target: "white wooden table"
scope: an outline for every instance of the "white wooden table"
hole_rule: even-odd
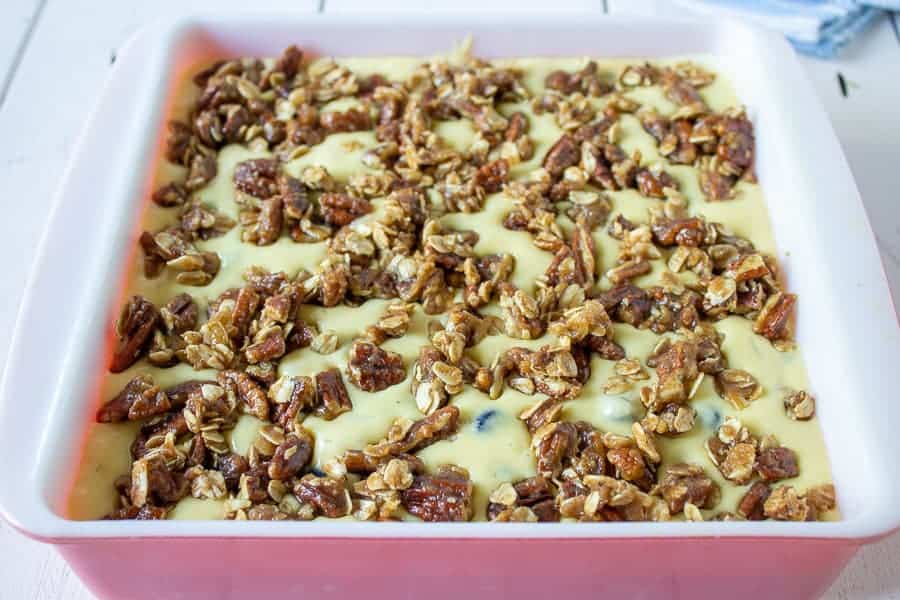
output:
[[[0,251],[5,267],[0,283],[0,365],[5,363],[14,317],[59,176],[118,46],[143,23],[156,16],[186,8],[176,0],[91,0],[75,2],[64,0],[6,0],[0,26],[0,131],[7,143],[0,145],[0,172],[4,214],[0,222]],[[828,111],[853,170],[878,239],[893,295],[900,298],[900,198],[895,190],[900,157],[900,25],[886,18],[865,38],[848,49],[840,60],[826,62],[803,58],[807,71]],[[23,537],[0,521],[0,599],[86,599],[92,597],[53,550]],[[900,598],[900,534],[860,551],[825,597],[830,598]],[[251,9],[281,8],[303,12],[331,12],[416,10],[422,3],[395,0],[255,0]],[[553,0],[554,11],[606,11],[612,13],[673,12],[664,2],[653,0]],[[489,5],[493,11],[547,10],[547,2],[454,0],[440,10],[471,12]],[[242,0],[203,0],[192,4],[196,8],[249,7]],[[838,83],[839,72],[849,86],[844,96]]]

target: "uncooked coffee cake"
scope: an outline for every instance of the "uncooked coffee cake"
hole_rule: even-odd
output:
[[[787,290],[754,168],[754,128],[722,74],[704,57],[655,61],[527,58],[484,61],[464,48],[443,58],[311,58],[292,46],[275,59],[245,58],[201,66],[181,84],[124,294],[96,413],[68,507],[71,519],[164,519],[511,521],[809,520],[838,518],[829,466],[801,356],[792,339],[797,297]]]

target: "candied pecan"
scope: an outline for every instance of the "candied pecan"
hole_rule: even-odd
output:
[[[651,226],[655,243],[664,246],[671,246],[675,245],[696,247],[702,244],[706,235],[706,227],[704,221],[698,217],[679,219],[658,219]]]
[[[110,366],[110,372],[117,373],[125,370],[137,361],[146,350],[160,321],[160,314],[155,305],[140,295],[130,297],[123,308],[116,325],[116,331],[118,338],[118,342],[113,354]]]
[[[179,206],[185,203],[189,195],[187,189],[181,184],[174,181],[164,185],[155,191],[152,196],[153,202],[162,207],[170,207]]]
[[[355,219],[372,211],[372,206],[366,199],[354,197],[343,193],[324,193],[319,199],[319,204],[322,217],[326,223],[334,226],[341,227],[350,223]]]
[[[218,167],[215,157],[199,153],[194,155],[190,162],[187,176],[184,186],[191,191],[198,189],[210,181],[216,176]]]
[[[280,326],[274,325],[265,328],[256,334],[253,339],[253,343],[247,346],[245,350],[245,357],[249,363],[254,364],[279,358],[286,353],[287,347],[283,334],[283,330]]]
[[[740,409],[746,408],[751,402],[759,397],[763,391],[761,386],[753,376],[745,371],[737,369],[724,369],[715,375],[715,388],[720,397],[729,401],[735,408]]]
[[[172,333],[180,334],[196,327],[198,318],[198,308],[192,297],[189,294],[183,293],[175,296],[159,309],[162,321],[165,326],[166,330]]]
[[[669,69],[663,69],[661,76],[661,83],[667,97],[673,102],[682,106],[697,104],[703,105],[703,100],[699,93],[693,85],[679,75],[675,70]]]
[[[406,376],[402,358],[399,354],[387,351],[369,342],[356,340],[352,345],[350,349],[348,365],[348,372],[352,383],[361,389],[370,392],[378,392],[401,382]]]
[[[235,225],[233,220],[211,208],[204,205],[199,201],[194,201],[185,206],[181,216],[181,229],[192,239],[199,239],[206,240],[223,235]]]
[[[295,45],[289,45],[282,53],[276,61],[271,71],[283,73],[286,79],[290,80],[296,75],[303,57],[302,51]]]
[[[446,406],[415,422],[398,439],[387,439],[366,447],[364,451],[367,455],[381,457],[415,452],[448,437],[456,432],[459,424],[459,409],[454,406]]]
[[[268,466],[268,475],[273,480],[285,480],[298,474],[302,469],[308,465],[312,457],[313,449],[313,440],[309,434],[301,430],[300,435],[290,433],[286,435],[284,441],[276,449]]]
[[[608,314],[620,321],[635,326],[639,325],[650,316],[652,305],[651,299],[647,291],[628,283],[617,286],[605,292],[600,293],[596,298],[603,304]]]
[[[265,464],[259,464],[250,468],[245,472],[240,475],[239,483],[240,495],[251,502],[261,502],[265,501],[269,498],[268,491],[268,487],[270,482]]]
[[[551,479],[558,476],[564,467],[564,460],[577,452],[578,432],[573,423],[563,422],[554,422],[546,425],[534,433],[532,444],[537,460],[537,468],[538,474]]]
[[[162,505],[176,502],[188,494],[188,483],[181,474],[170,471],[161,457],[143,458],[135,461],[132,465],[131,485],[129,495],[133,506],[141,507],[147,504]]]
[[[636,482],[643,479],[647,474],[647,466],[643,454],[636,448],[622,447],[620,448],[613,448],[608,451],[606,456],[610,464],[615,467],[617,475],[624,480],[629,481]]]
[[[269,407],[265,392],[250,376],[243,372],[232,370],[220,371],[217,377],[219,384],[238,399],[246,412],[264,421],[268,421],[269,413]]]
[[[168,433],[172,433],[176,438],[189,432],[186,420],[182,411],[171,412],[151,420],[142,426],[130,449],[132,458],[136,460],[144,456],[147,451],[146,444],[151,438],[158,437],[165,437]]]
[[[658,378],[657,389],[657,399],[662,404],[671,402],[681,403],[688,399],[693,385],[699,374],[696,358],[697,345],[687,341],[677,341],[672,343],[663,342],[654,354],[654,360],[651,366],[655,366]]]
[[[425,464],[417,457],[411,454],[405,454],[403,453],[378,457],[372,456],[361,451],[355,450],[347,450],[341,459],[348,472],[359,474],[369,474],[388,464],[390,461],[399,460],[406,462],[410,473],[415,474],[420,474],[425,472]]]
[[[608,337],[590,334],[584,338],[584,346],[605,360],[610,360],[614,361],[623,359],[626,355],[623,347]]]
[[[534,520],[545,522],[559,521],[560,516],[555,504],[554,491],[549,482],[543,477],[538,476],[522,480],[513,485],[507,483],[503,484],[491,494],[487,512],[489,520],[496,521],[511,521]],[[520,518],[518,512],[523,512],[524,518]],[[515,510],[525,508],[525,511]]]
[[[769,297],[756,319],[753,327],[754,331],[770,340],[776,340],[789,339],[791,335],[791,323],[794,306],[798,297],[793,294],[778,292]]]
[[[154,383],[151,375],[139,375],[130,380],[119,393],[98,410],[96,417],[97,422],[108,423],[120,422],[124,420],[137,420],[163,413],[169,410],[171,406],[168,396]]]
[[[411,514],[429,522],[452,521],[466,521],[470,519],[473,487],[466,470],[450,465],[443,465],[432,475],[420,475],[415,478],[411,486],[402,492],[402,503]]]
[[[767,517],[778,520],[801,521],[807,520],[810,512],[810,508],[806,498],[800,496],[792,486],[786,485],[773,489],[764,503],[764,513]]]
[[[562,399],[560,398],[551,396],[536,404],[524,410],[520,413],[519,418],[524,421],[530,433],[534,434],[546,424],[559,420],[562,410]]]
[[[241,476],[249,470],[249,465],[246,459],[241,454],[233,453],[221,454],[215,455],[215,468],[223,474],[227,489],[233,492],[238,490],[240,484]]]
[[[294,431],[295,423],[299,422],[298,417],[302,411],[315,407],[316,401],[316,393],[312,377],[303,376],[299,377],[287,376],[282,376],[270,386],[268,393],[270,400],[275,403],[275,411],[272,418],[273,422],[278,424],[287,431]]]
[[[306,475],[297,482],[293,489],[294,494],[300,502],[312,505],[316,513],[332,518],[347,516],[352,508],[350,493],[343,481],[326,477],[317,477],[313,475]]]
[[[500,191],[503,185],[508,180],[509,163],[504,159],[499,159],[483,165],[476,171],[475,180],[476,184],[484,188],[485,192],[490,193],[495,193]]]
[[[682,511],[688,502],[700,508],[713,508],[718,501],[720,493],[718,485],[709,478],[699,466],[690,464],[680,463],[668,467],[665,475],[660,482],[656,492],[667,502],[670,512],[674,514]]]
[[[813,517],[817,519],[822,512],[826,512],[834,509],[836,504],[835,490],[833,484],[824,484],[808,488],[805,497],[805,498],[811,510]]]
[[[569,135],[565,134],[549,149],[543,160],[543,166],[551,176],[557,178],[561,176],[566,168],[577,165],[580,159],[580,151],[573,138]]]
[[[799,470],[795,453],[788,448],[783,447],[766,448],[760,452],[756,459],[755,469],[763,481],[776,481],[794,477],[799,474]]]
[[[233,178],[235,189],[260,199],[266,199],[275,195],[278,191],[277,180],[279,167],[277,160],[260,158],[247,160],[237,164],[234,171]]]
[[[341,414],[352,409],[352,403],[346,389],[339,370],[334,368],[318,373],[315,377],[317,405],[316,414],[327,420],[332,420]]]
[[[615,285],[619,285],[637,277],[650,273],[652,269],[650,262],[643,259],[633,259],[627,261],[612,268],[605,273],[608,280]]]
[[[730,176],[721,174],[713,165],[703,164],[702,158],[698,176],[700,187],[708,201],[719,201],[729,199],[733,196],[733,192],[734,178]]]
[[[769,485],[758,481],[751,486],[739,502],[737,509],[738,514],[748,520],[765,520],[764,505],[771,492]]]
[[[193,135],[191,128],[182,122],[176,121],[170,121],[168,124],[168,135],[166,141],[166,149],[165,156],[168,161],[183,166],[188,166],[190,155],[189,151]]]
[[[324,112],[319,115],[319,125],[326,131],[330,133],[350,132],[367,130],[373,127],[371,116],[367,110],[351,108],[346,111],[334,111]]]
[[[283,202],[281,197],[276,196],[259,202],[259,211],[253,214],[253,222],[251,227],[246,227],[241,238],[260,246],[270,245],[276,242],[281,234],[283,226]]]
[[[649,169],[642,168],[638,170],[635,176],[635,181],[639,191],[642,195],[654,198],[664,199],[666,197],[665,188],[677,188],[677,182],[667,173],[663,171],[655,173]]]
[[[529,122],[527,116],[522,111],[517,111],[508,118],[509,123],[503,137],[506,141],[515,142],[523,136],[526,135],[529,129]]]

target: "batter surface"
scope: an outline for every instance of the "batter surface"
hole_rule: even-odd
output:
[[[409,58],[306,59],[290,48],[279,59],[229,61],[183,83],[156,185],[161,188],[143,214],[144,235],[131,272],[114,356],[69,502],[69,518],[521,520],[836,519],[828,462],[800,352],[790,340],[794,297],[784,289],[764,199],[752,173],[753,130],[725,77],[704,57],[658,61],[535,58],[481,62],[464,53],[431,61]]]

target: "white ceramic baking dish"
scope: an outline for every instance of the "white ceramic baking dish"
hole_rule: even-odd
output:
[[[155,598],[184,594],[258,597],[268,593],[296,591],[313,597],[333,592],[442,597],[516,595],[534,598],[561,591],[638,595],[807,597],[822,592],[860,545],[900,527],[900,481],[893,466],[900,451],[900,406],[894,397],[900,386],[900,332],[874,239],[850,172],[828,120],[788,45],[782,39],[730,22],[655,20],[593,16],[363,17],[275,14],[194,16],[156,23],[145,28],[123,48],[64,177],[25,296],[6,370],[0,412],[0,510],[24,534],[56,545],[91,589],[101,596]],[[543,524],[351,524],[336,522],[210,522],[70,521],[60,515],[88,424],[93,416],[105,334],[119,303],[124,264],[135,246],[140,208],[148,195],[176,73],[204,58],[247,55],[274,55],[292,42],[321,55],[425,55],[443,52],[466,35],[474,36],[476,53],[485,56],[665,56],[705,52],[720,61],[756,125],[757,167],[791,289],[802,297],[797,326],[830,455],[843,520],[829,523],[760,522]]]

